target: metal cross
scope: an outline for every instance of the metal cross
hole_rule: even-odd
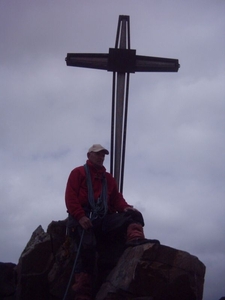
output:
[[[111,128],[111,144],[110,167],[110,171],[116,180],[118,185],[119,190],[122,194],[123,186],[124,169],[125,159],[126,136],[128,104],[129,78],[130,73],[141,72],[177,72],[180,66],[178,60],[176,59],[153,57],[136,55],[136,50],[130,49],[130,23],[129,16],[120,15],[119,17],[116,37],[115,48],[109,48],[109,54],[93,54],[87,53],[83,54],[79,53],[68,53],[66,59],[67,66],[84,67],[88,68],[101,69],[113,72],[112,103]]]

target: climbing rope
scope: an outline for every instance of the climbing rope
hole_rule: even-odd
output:
[[[82,232],[78,248],[75,260],[73,266],[69,280],[69,282],[68,282],[66,290],[64,295],[63,300],[66,300],[67,295],[70,287],[71,283],[74,273],[75,269],[79,256],[81,247],[84,234],[84,230],[83,228]]]

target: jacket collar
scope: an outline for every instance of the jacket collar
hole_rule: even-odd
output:
[[[100,167],[96,167],[90,160],[87,160],[86,162],[89,168],[91,173],[98,174],[100,175],[105,173],[106,169],[104,166]]]

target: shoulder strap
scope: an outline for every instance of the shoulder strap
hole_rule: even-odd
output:
[[[95,202],[91,177],[89,168],[87,164],[84,165],[84,166],[86,174],[87,185],[88,189],[88,200],[91,207],[92,213],[91,219],[95,219],[98,217],[103,218],[107,212],[107,182],[105,174],[103,174],[102,185],[102,189],[100,197]]]
[[[88,197],[89,205],[90,203],[92,210],[95,202],[94,199],[94,197],[93,189],[92,184],[91,177],[88,165],[86,163],[84,166],[86,174],[86,178],[88,190]]]

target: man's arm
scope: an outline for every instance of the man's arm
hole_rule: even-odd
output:
[[[81,218],[85,216],[85,212],[82,206],[81,200],[79,198],[79,191],[83,180],[83,176],[84,176],[81,172],[80,168],[75,168],[70,174],[67,183],[65,194],[65,201],[68,212],[76,219],[79,221]]]

